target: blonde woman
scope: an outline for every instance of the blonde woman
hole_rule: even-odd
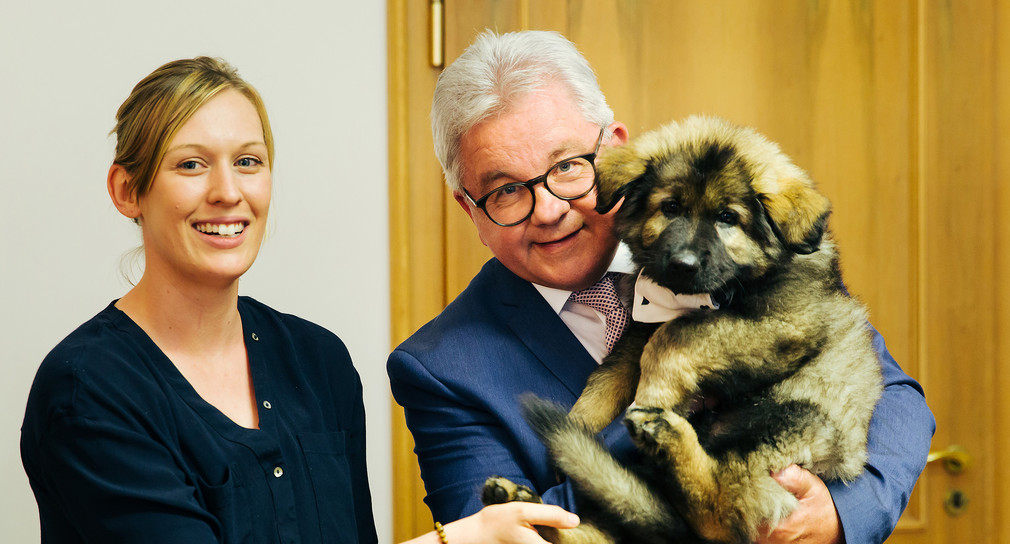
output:
[[[41,365],[30,394],[20,441],[23,461],[39,506],[43,542],[306,543],[376,541],[366,469],[364,416],[359,379],[342,342],[328,330],[238,294],[238,280],[253,263],[261,246],[269,210],[274,146],[266,110],[258,93],[224,61],[203,57],[166,63],[140,82],[118,111],[116,155],[106,181],[115,208],[141,226],[145,267],[138,284],[56,345]],[[417,539],[430,542],[542,542],[531,524],[573,526],[578,519],[559,508],[540,505],[508,505],[485,510]]]

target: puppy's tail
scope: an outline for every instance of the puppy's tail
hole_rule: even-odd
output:
[[[524,417],[541,439],[558,469],[569,477],[580,492],[600,508],[614,516],[628,529],[642,531],[646,534],[669,534],[673,528],[685,526],[682,519],[672,511],[671,507],[637,476],[619,463],[601,444],[581,422],[569,417],[566,411],[559,405],[530,394],[521,397]]]

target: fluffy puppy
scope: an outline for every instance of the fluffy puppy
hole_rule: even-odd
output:
[[[527,419],[543,440],[558,469],[573,481],[581,500],[589,505],[583,529],[549,535],[554,542],[635,542],[691,541],[682,521],[704,542],[752,543],[762,528],[773,528],[794,510],[798,502],[769,475],[795,462],[826,480],[852,480],[864,470],[869,419],[881,391],[881,377],[863,306],[844,291],[836,249],[826,228],[831,205],[809,178],[776,145],[754,131],[714,118],[697,116],[662,127],[604,155],[599,162],[598,211],[606,212],[623,199],[614,221],[620,238],[628,245],[641,275],[673,293],[710,298],[711,303],[659,324],[634,322],[589,382],[569,415],[555,405],[531,397],[524,400]],[[624,422],[645,459],[635,470],[620,466],[592,436],[627,409]],[[502,480],[491,479],[484,490],[487,503],[514,499],[517,495]]]

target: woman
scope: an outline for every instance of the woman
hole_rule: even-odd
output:
[[[257,258],[269,211],[274,146],[265,107],[257,92],[223,61],[203,57],[167,63],[140,82],[118,111],[116,156],[106,183],[115,208],[141,226],[146,265],[139,283],[56,346],[41,365],[30,394],[22,432],[21,456],[39,505],[43,542],[376,542],[365,465],[364,416],[359,378],[341,341],[327,330],[238,294],[238,280]],[[540,505],[506,505],[490,508],[419,538],[414,542],[540,541],[531,525],[573,526],[577,518],[558,508]]]

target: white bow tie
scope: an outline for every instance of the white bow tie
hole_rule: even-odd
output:
[[[712,300],[710,294],[677,294],[666,288],[659,285],[640,272],[636,281],[632,317],[634,321],[651,323],[666,322],[678,317],[689,311],[701,308],[718,309],[719,305]]]

